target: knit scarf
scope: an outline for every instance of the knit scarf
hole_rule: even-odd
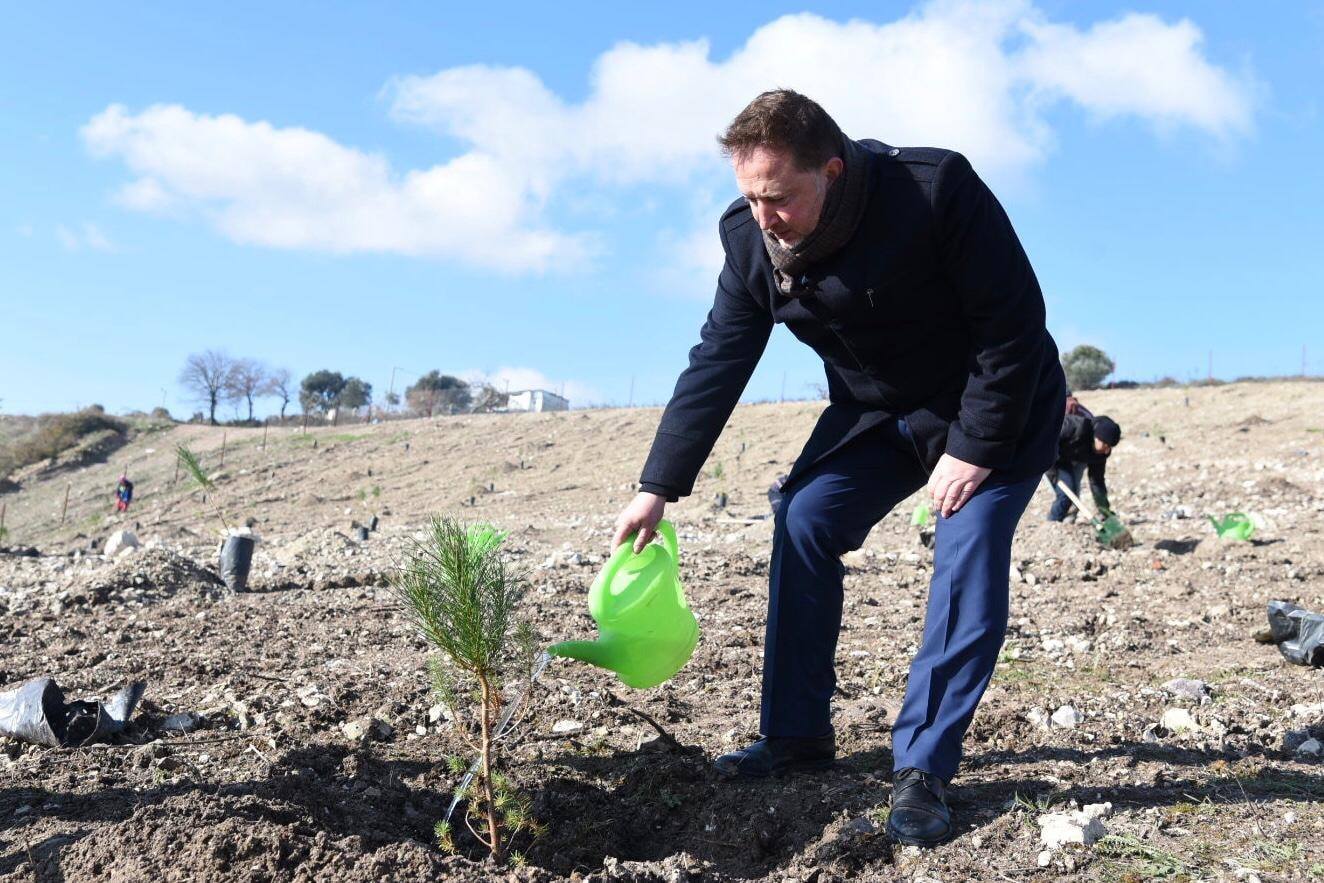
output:
[[[853,236],[866,207],[869,184],[870,165],[868,151],[843,135],[843,169],[829,187],[818,223],[811,233],[795,246],[787,247],[768,231],[763,230],[763,240],[774,269],[774,275],[779,291],[790,296],[798,296],[798,280],[807,269],[843,247]]]

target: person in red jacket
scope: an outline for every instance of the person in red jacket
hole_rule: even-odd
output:
[[[115,491],[116,503],[116,512],[127,512],[132,501],[134,487],[132,482],[128,479],[126,475],[122,475]]]

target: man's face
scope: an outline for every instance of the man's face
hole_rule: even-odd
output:
[[[733,157],[733,166],[738,185],[761,229],[770,233],[786,247],[792,247],[800,243],[818,224],[828,187],[841,172],[843,165],[841,158],[833,157],[823,167],[807,171],[799,169],[788,152],[759,146],[751,152]]]
[[[1094,444],[1096,452],[1104,456],[1108,456],[1111,452],[1112,446],[1096,438]]]

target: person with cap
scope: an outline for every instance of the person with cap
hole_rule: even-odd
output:
[[[1086,413],[1065,414],[1060,434],[1057,461],[1047,475],[1056,495],[1048,516],[1048,521],[1061,522],[1070,514],[1074,504],[1058,486],[1058,481],[1063,481],[1078,497],[1082,475],[1087,473],[1091,494],[1101,519],[1111,514],[1105,476],[1107,459],[1122,437],[1119,425],[1108,416],[1087,416]]]

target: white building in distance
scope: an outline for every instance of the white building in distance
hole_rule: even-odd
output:
[[[569,409],[568,399],[546,390],[525,390],[509,392],[505,410],[509,412],[524,412],[565,411]]]

